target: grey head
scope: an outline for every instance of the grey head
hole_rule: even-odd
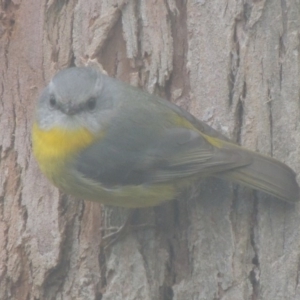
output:
[[[109,103],[109,99],[104,99],[108,97],[103,97],[103,89],[105,79],[108,83],[109,78],[93,68],[83,67],[73,67],[61,71],[55,75],[43,92],[39,99],[36,114],[36,120],[42,130],[49,130],[55,127],[64,128],[68,130],[75,130],[79,128],[84,127],[96,133],[102,128],[103,122],[106,120],[113,103]]]
[[[78,109],[83,105],[85,101],[94,97],[97,97],[100,90],[102,81],[101,78],[101,74],[95,70],[91,68],[78,67],[74,67],[63,70],[54,76],[52,80],[49,85],[49,91],[52,95],[56,97],[65,113],[70,113],[68,114],[76,113],[76,109]]]

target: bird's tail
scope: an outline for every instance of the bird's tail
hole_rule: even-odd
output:
[[[260,190],[283,200],[294,203],[300,200],[299,197],[299,187],[296,179],[296,175],[293,170],[283,163],[274,159],[246,149],[242,148],[240,150],[249,152],[253,160],[251,164],[225,172],[220,177],[230,180],[255,189]],[[234,149],[237,146],[233,145]]]

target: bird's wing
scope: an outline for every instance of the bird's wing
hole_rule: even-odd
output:
[[[226,148],[226,142],[204,135],[197,130],[181,128],[174,128],[172,129],[166,129],[153,140],[149,143],[145,143],[145,139],[138,136],[132,140],[128,141],[125,136],[121,136],[118,141],[112,140],[108,141],[100,140],[82,152],[76,161],[76,168],[82,176],[109,186],[120,185],[130,185],[149,184],[159,182],[166,182],[195,175],[211,175],[214,173],[219,173],[250,164],[252,159],[247,152],[239,151],[238,146]]]

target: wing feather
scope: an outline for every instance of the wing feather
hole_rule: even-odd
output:
[[[226,142],[221,142],[225,147],[217,147],[210,143],[208,138],[197,130],[181,128],[176,128],[172,129],[167,129],[156,138],[152,138],[149,142],[145,143],[145,138],[135,135],[135,140],[131,140],[130,144],[126,143],[126,137],[118,137],[118,142],[114,139],[105,141],[101,140],[91,146],[81,153],[77,161],[76,169],[85,177],[108,186],[121,185],[132,185],[149,184],[157,182],[165,182],[187,177],[194,175],[204,175],[222,172],[243,166],[251,163],[251,158],[247,153],[226,148]]]

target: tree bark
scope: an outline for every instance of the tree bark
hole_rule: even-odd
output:
[[[299,271],[300,261],[300,207],[282,202],[264,194],[217,179],[204,179],[180,198],[156,208],[138,210],[134,223],[154,225],[127,232],[125,236],[110,247],[104,249],[101,239],[104,227],[121,224],[128,211],[115,208],[103,208],[100,204],[72,198],[62,194],[42,176],[32,155],[30,133],[36,100],[42,89],[57,71],[72,65],[98,64],[110,75],[160,95],[181,106],[243,146],[277,158],[292,167],[298,174],[300,170],[299,98],[300,94],[300,0],[248,0],[207,1],[203,0],[100,0],[40,1],[2,0],[0,14],[0,139],[1,143],[0,180],[0,299],[95,299],[99,300],[136,299],[174,300],[191,299],[235,300],[246,299],[300,299]]]

